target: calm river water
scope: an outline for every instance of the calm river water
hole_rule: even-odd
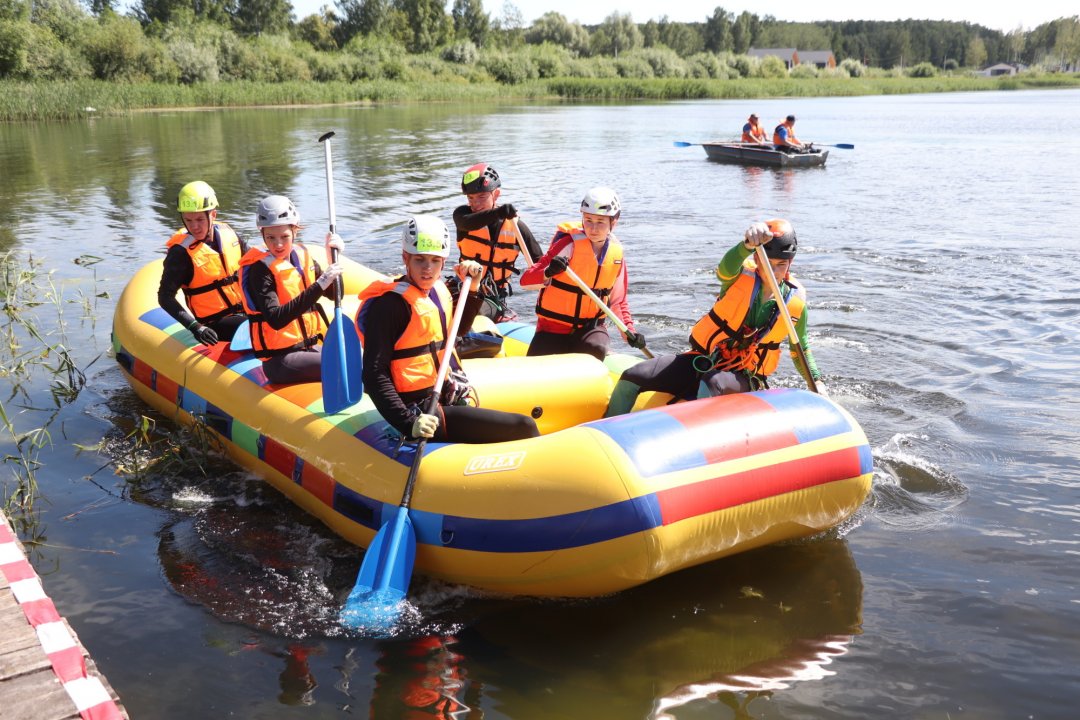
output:
[[[22,531],[37,538],[32,559],[51,593],[136,718],[447,717],[466,718],[1072,718],[1080,697],[1080,502],[1080,389],[1077,293],[1080,144],[1071,141],[1080,90],[943,95],[619,105],[448,105],[154,113],[76,124],[0,125],[0,205],[6,210],[0,246],[38,264],[43,306],[21,301],[10,311],[32,315],[49,343],[63,342],[88,381],[77,397],[50,395],[50,375],[10,371],[34,344],[16,327],[22,346],[1,351],[3,404],[19,431],[48,425],[53,444],[42,451],[37,476],[43,496]],[[435,212],[449,220],[461,171],[478,160],[490,160],[503,175],[505,192],[545,245],[558,221],[572,219],[585,188],[608,183],[621,193],[633,309],[654,350],[678,350],[716,291],[709,269],[753,220],[779,216],[791,219],[801,240],[796,267],[810,289],[811,342],[835,398],[857,417],[871,441],[876,465],[873,495],[854,522],[833,535],[730,558],[607,599],[571,602],[484,598],[462,588],[414,582],[423,618],[404,638],[346,638],[332,619],[359,566],[359,554],[263,485],[223,460],[173,471],[164,463],[140,476],[113,469],[130,461],[128,434],[146,409],[129,390],[109,353],[112,306],[133,270],[158,256],[177,221],[173,206],[179,185],[200,177],[216,187],[226,221],[252,235],[254,204],[263,194],[289,194],[317,240],[327,222],[320,133],[333,128],[338,221],[351,257],[389,271],[399,263],[395,228],[409,212]],[[822,143],[855,143],[856,150],[834,149],[826,168],[780,171],[710,164],[699,147],[676,149],[671,142],[732,137],[752,110],[772,122],[794,111],[800,137]],[[789,360],[782,361],[780,384],[798,384]],[[524,292],[515,306],[528,319],[533,297]]]

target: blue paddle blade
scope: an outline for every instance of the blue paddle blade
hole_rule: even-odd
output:
[[[358,335],[351,319],[343,318],[340,307],[337,307],[322,350],[322,365],[321,370],[324,410],[328,413],[337,413],[358,402],[362,394],[362,349]]]
[[[673,144],[676,147],[689,147],[693,145],[693,143],[691,143],[683,141],[674,141]]]
[[[407,508],[398,506],[394,519],[383,524],[364,556],[356,583],[347,600],[341,614],[342,624],[355,629],[369,629],[384,632],[392,628],[400,613],[400,605],[406,595],[412,573],[416,549],[415,533]]]
[[[230,344],[230,349],[235,352],[243,352],[252,350],[250,330],[250,322],[245,319],[236,329]]]

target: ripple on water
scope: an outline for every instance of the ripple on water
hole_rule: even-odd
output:
[[[873,516],[887,525],[907,530],[919,529],[953,523],[956,517],[952,511],[967,499],[968,489],[959,479],[927,458],[920,450],[920,445],[928,441],[928,436],[908,433],[902,433],[893,436],[884,446],[874,449],[875,470],[872,497]]]

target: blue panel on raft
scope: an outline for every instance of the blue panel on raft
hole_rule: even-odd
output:
[[[196,394],[189,388],[181,386],[178,390],[178,405],[190,414],[197,417],[204,417],[207,413],[207,401]]]
[[[865,475],[873,472],[873,461],[871,447],[867,444],[863,444],[858,449],[860,465],[860,472]]]
[[[628,455],[642,475],[648,477],[702,466],[709,463],[692,434],[687,433],[685,425],[668,414],[657,410],[645,410],[638,412],[588,423],[587,427],[603,432],[613,439]]]
[[[180,326],[179,322],[160,307],[155,307],[142,314],[139,319],[144,322],[160,330],[164,331],[169,326],[174,324]]]
[[[832,403],[814,392],[775,389],[753,393],[783,415],[800,443],[823,439],[853,431],[849,421]]]
[[[373,530],[378,530],[382,525],[384,508],[391,508],[395,507],[374,500],[358,493],[338,483],[334,484],[333,509],[340,514],[349,519]],[[392,518],[394,514],[390,513],[385,515],[387,519]]]
[[[527,345],[531,343],[535,330],[535,325],[516,322],[501,322],[496,325],[498,332],[504,337],[514,339]]]
[[[249,354],[245,354],[239,359],[229,364],[228,367],[235,372],[260,386],[264,386],[269,384],[264,371],[262,361]]]
[[[445,516],[411,510],[410,514],[417,529],[417,540],[421,543],[464,550],[499,553],[544,552],[574,548],[632,535],[652,529],[662,524],[661,512],[655,496],[651,494],[598,508],[551,517],[519,520],[498,520]]]
[[[415,455],[415,446],[411,444],[404,444],[399,447],[400,434],[387,422],[381,419],[371,423],[354,434],[356,438],[373,449],[405,466],[411,466]],[[430,442],[426,444],[425,456],[447,444]]]

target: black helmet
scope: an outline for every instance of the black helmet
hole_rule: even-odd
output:
[[[495,169],[485,163],[479,163],[466,170],[462,178],[461,185],[463,194],[474,194],[490,192],[501,187],[501,181]]]
[[[766,222],[774,238],[764,245],[766,255],[771,259],[791,260],[797,252],[797,237],[792,225],[785,219],[773,219]]]

